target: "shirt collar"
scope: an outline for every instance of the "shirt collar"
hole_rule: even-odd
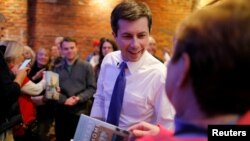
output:
[[[136,72],[143,64],[145,61],[147,57],[148,53],[149,52],[145,51],[139,60],[135,62],[129,62],[131,61],[126,62],[128,67],[129,72],[132,74]],[[121,58],[121,62],[118,63],[121,64],[123,60],[122,61],[122,56]]]
[[[69,65],[67,62],[66,58],[64,58],[64,66],[71,66],[75,65],[78,61],[79,60],[79,56],[78,55],[72,65]]]

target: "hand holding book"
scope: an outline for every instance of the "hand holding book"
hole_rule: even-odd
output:
[[[108,123],[91,117],[81,114],[73,140],[76,141],[127,141],[129,140],[130,132],[124,129],[122,129],[116,126],[112,125]]]

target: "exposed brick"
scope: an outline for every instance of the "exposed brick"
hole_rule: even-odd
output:
[[[10,38],[17,39],[31,46],[35,49],[42,46],[50,48],[54,42],[54,38],[57,36],[73,36],[78,42],[79,52],[84,59],[93,49],[91,43],[93,39],[98,39],[102,37],[107,37],[112,38],[110,23],[110,14],[114,6],[122,0],[106,0],[104,5],[97,2],[99,1],[97,0],[37,0],[33,1],[23,0],[0,0],[0,11],[7,19],[3,29],[0,34],[4,35],[4,38]],[[195,0],[140,0],[147,3],[151,8],[153,15],[153,21],[152,34],[156,39],[158,43],[158,47],[157,56],[162,57],[162,53],[161,52],[164,47],[168,47],[172,51],[172,37],[179,22],[191,12],[192,5]]]
[[[27,41],[27,34],[23,34],[26,33],[27,33],[27,10],[27,1],[25,0],[14,0],[16,1],[10,0],[0,0],[0,13],[3,14],[6,19],[6,20],[3,24],[4,29],[2,29],[0,35],[2,35],[0,38],[7,39],[11,39],[18,40],[24,43],[28,42]]]

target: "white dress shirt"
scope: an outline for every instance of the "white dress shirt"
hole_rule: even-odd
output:
[[[126,86],[124,94],[123,103],[119,123],[119,127],[126,129],[132,125],[137,123],[143,121],[149,122],[155,124],[160,124],[168,128],[173,129],[173,120],[175,112],[166,95],[165,90],[166,70],[166,66],[156,59],[146,51],[145,52],[138,62],[127,62],[128,70],[127,68],[125,73],[126,77]],[[117,77],[120,71],[119,66],[123,61],[121,57],[121,53],[122,52],[118,51],[107,54],[102,63],[97,85],[97,90],[94,96],[95,98],[91,113],[91,117],[95,117],[100,118],[106,121],[114,85]]]

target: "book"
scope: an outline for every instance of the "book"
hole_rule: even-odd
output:
[[[130,132],[124,129],[121,129],[121,128],[105,122],[88,116],[81,114],[77,127],[74,137],[73,141],[128,141],[130,133]]]
[[[46,89],[45,98],[48,99],[58,100],[59,98],[59,94],[56,89],[57,89],[58,86],[59,88],[59,75],[57,73],[50,71],[44,71],[45,78],[46,82]]]

